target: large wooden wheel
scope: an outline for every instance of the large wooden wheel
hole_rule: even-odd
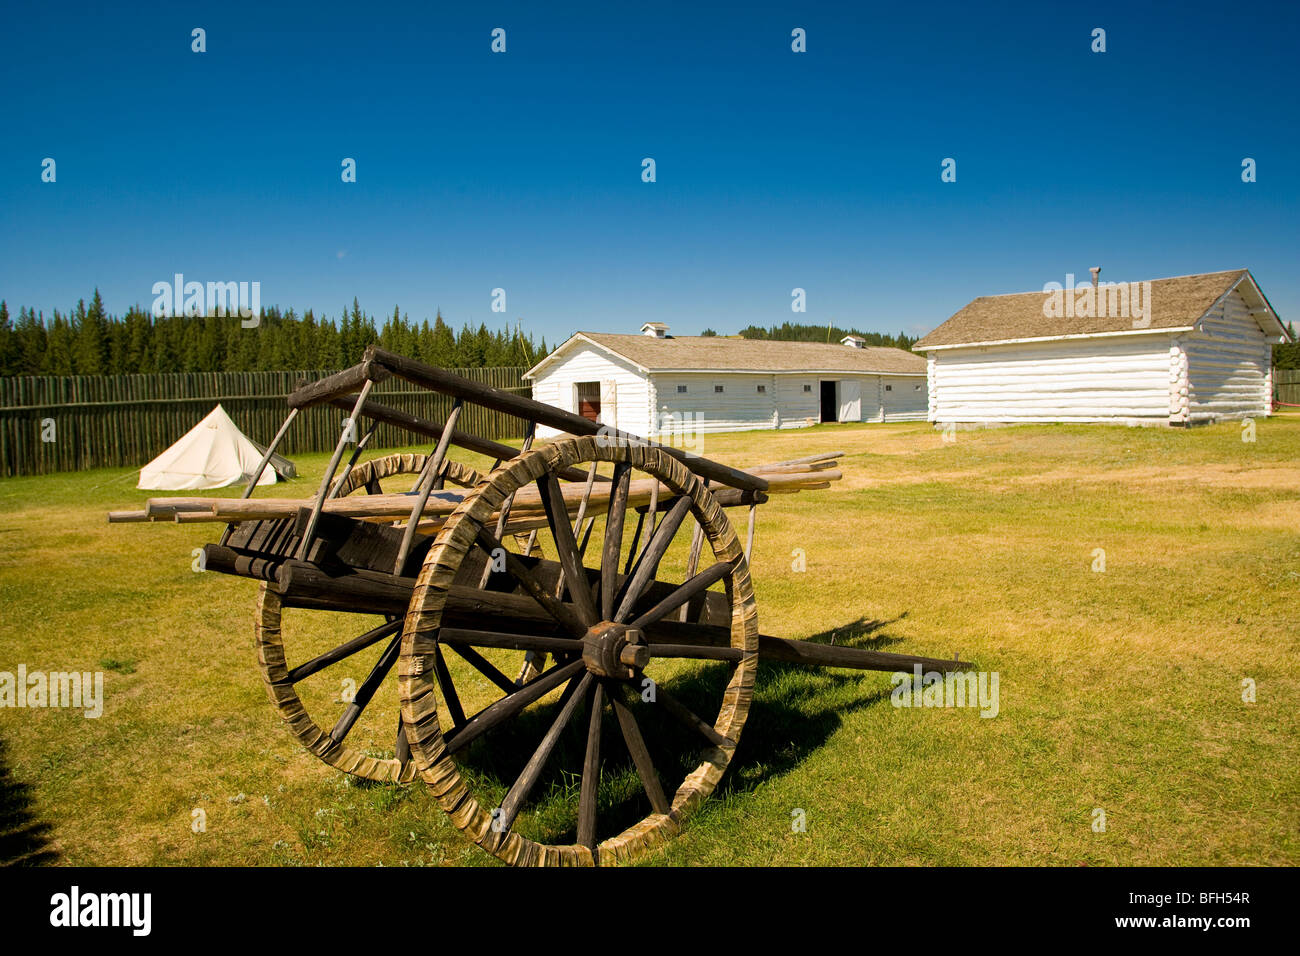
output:
[[[358,623],[359,616],[335,612],[294,610],[288,637],[299,664],[289,667],[282,604],[277,593],[265,583],[260,588],[255,617],[255,635],[258,659],[268,693],[293,735],[310,752],[337,769],[376,782],[409,782],[415,775],[398,717],[390,676],[400,645],[401,619],[373,619],[368,627]],[[428,457],[420,454],[395,454],[364,461],[351,470],[339,485],[336,496],[383,493],[381,482],[406,475],[405,486],[423,471]],[[465,487],[476,485],[483,476],[468,466],[447,459],[440,472],[444,480]],[[341,698],[342,677],[352,678],[354,696],[349,700]],[[333,712],[329,722],[321,724],[311,715]],[[359,740],[370,740],[371,746],[357,746]]]
[[[364,488],[367,494],[383,494],[381,481],[396,475],[416,475],[422,472],[427,461],[427,455],[409,453],[389,455],[361,462],[347,474],[337,490],[336,497],[344,497]],[[460,487],[471,488],[483,479],[482,474],[468,465],[448,459],[443,462],[440,472],[445,480]]]
[[[717,501],[696,474],[658,449],[614,444],[593,437],[561,440],[500,465],[450,516],[425,558],[406,618],[398,665],[402,720],[416,768],[452,821],[471,840],[508,863],[519,865],[585,865],[629,862],[678,832],[684,818],[712,792],[731,760],[749,709],[758,657],[757,613],[744,551]],[[508,496],[527,484],[536,483],[565,582],[555,595],[518,556],[507,556],[507,570],[523,592],[501,600],[485,589],[481,600],[500,604],[476,624],[455,606],[457,576],[471,548],[496,551],[495,514]],[[554,663],[536,679],[468,712],[442,660],[445,645],[459,651],[511,648],[550,654]],[[613,465],[609,512],[593,569],[584,568],[556,474],[569,466],[594,462]],[[688,514],[693,515],[714,555],[714,563],[675,586],[656,579],[662,562]],[[659,520],[640,552],[623,563],[624,527],[633,475],[658,479]],[[726,590],[714,596],[729,613],[729,627],[676,621],[683,607],[703,598],[714,583]],[[686,674],[693,680],[692,707],[672,694],[664,684]],[[559,764],[560,776],[544,793],[538,786],[548,765]],[[520,814],[539,793],[532,814]],[[489,774],[477,756],[494,766]],[[693,701],[709,698],[708,709]]]
[[[385,737],[377,737],[382,729],[376,727],[385,697],[379,692],[388,681],[399,648],[401,620],[380,620],[357,636],[357,616],[326,611],[295,611],[295,636],[299,646],[310,640],[316,650],[334,644],[291,668],[286,660],[281,601],[276,591],[264,582],[259,589],[255,625],[258,659],[269,696],[289,728],[304,748],[332,767],[371,781],[405,783],[416,776],[398,722],[389,720]],[[352,700],[339,699],[340,673],[353,679]],[[338,718],[322,727],[312,713],[326,713],[332,706]],[[382,645],[378,655],[368,666],[360,657],[375,657],[374,644]],[[385,741],[359,747],[358,740]],[[356,726],[364,714],[367,718],[362,728]],[[358,668],[349,671],[347,664],[359,664]],[[333,644],[343,634],[348,639]],[[386,697],[392,702],[391,686]]]

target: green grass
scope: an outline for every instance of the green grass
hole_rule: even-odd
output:
[[[844,479],[828,490],[776,497],[762,507],[753,566],[761,629],[785,637],[825,636],[864,647],[966,659],[1000,675],[1000,714],[983,720],[975,710],[892,708],[889,675],[762,665],[740,751],[722,785],[676,841],[650,862],[677,864],[935,864],[1300,864],[1300,689],[1295,666],[1300,624],[1300,415],[1259,421],[1257,441],[1244,444],[1238,424],[1184,430],[1035,425],[961,433],[950,445],[926,424],[844,426],[706,437],[703,454],[740,466],[842,448]],[[0,669],[104,671],[106,712],[96,721],[62,709],[0,709],[0,799],[48,834],[48,852],[71,864],[301,864],[482,865],[491,859],[464,841],[421,787],[362,786],[310,757],[288,734],[262,688],[253,646],[251,581],[191,571],[192,550],[215,537],[213,525],[106,525],[104,511],[140,507],[134,471],[106,470],[0,481]],[[571,828],[573,779],[555,776],[522,827],[540,836]],[[353,739],[381,750],[396,719],[395,694],[382,694]],[[603,795],[615,813],[638,798],[635,775],[615,767]],[[272,494],[310,495],[328,456],[308,454],[296,461],[304,477]],[[708,695],[717,670],[681,673],[686,693]],[[297,622],[302,639],[328,640],[335,618]],[[504,788],[490,753],[476,753],[485,787]],[[1246,677],[1257,683],[1257,702],[1241,702]],[[806,554],[807,572],[791,570],[796,547]],[[1096,808],[1106,811],[1106,832],[1092,830]],[[206,813],[206,831],[192,830],[195,809]],[[1105,551],[1105,572],[1092,571],[1097,548]],[[807,832],[791,827],[802,809]]]

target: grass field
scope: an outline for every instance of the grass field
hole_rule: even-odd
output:
[[[959,433],[951,444],[925,424],[840,426],[707,437],[703,454],[740,466],[842,448],[844,479],[829,490],[776,497],[761,509],[753,571],[763,632],[964,660],[1000,675],[1000,711],[988,720],[972,709],[904,709],[890,706],[890,675],[763,666],[737,760],[716,794],[656,862],[672,864],[961,864],[1300,864],[1300,415],[1262,420],[1252,444],[1237,423],[1182,430],[1084,426],[1027,426]],[[192,571],[192,549],[215,537],[214,525],[106,525],[107,509],[140,507],[134,471],[107,470],[0,481],[0,669],[105,671],[106,702],[99,720],[61,709],[0,709],[0,856],[78,864],[285,864],[484,865],[494,861],[461,838],[422,787],[358,786],[300,749],[267,701],[253,653],[251,581]],[[302,456],[292,494],[310,495],[327,456]],[[376,727],[394,727],[396,706],[385,702]],[[793,549],[806,553],[806,572],[792,570]],[[191,829],[196,808],[207,816],[204,833]],[[1256,702],[1242,701],[1247,678],[1256,686]],[[807,831],[791,826],[801,809]]]

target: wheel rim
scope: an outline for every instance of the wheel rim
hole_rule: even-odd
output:
[[[365,488],[373,481],[377,482],[389,477],[402,474],[418,474],[422,472],[427,461],[427,455],[410,453],[390,455],[364,461],[351,470],[340,484],[335,497],[343,497]],[[475,469],[462,463],[448,459],[443,462],[441,472],[446,481],[461,487],[471,488],[481,482],[484,476]]]
[[[581,438],[564,440],[524,454],[496,469],[449,518],[425,558],[406,618],[398,667],[402,718],[416,768],[454,824],[485,850],[514,865],[562,865],[630,862],[677,833],[684,820],[716,786],[730,762],[749,709],[757,661],[758,632],[753,590],[742,548],[723,511],[700,480],[678,461],[656,449]],[[635,566],[629,557],[630,575],[600,573],[584,599],[581,588],[568,588],[566,605],[579,621],[533,598],[552,618],[549,625],[569,636],[546,638],[531,624],[503,617],[499,627],[516,629],[512,639],[550,648],[557,662],[532,683],[488,705],[462,724],[449,726],[437,662],[443,647],[499,639],[485,631],[459,627],[447,601],[458,570],[470,548],[485,547],[480,536],[509,494],[536,482],[545,505],[548,494],[562,494],[554,474],[565,468],[591,461],[615,465],[613,489],[639,471],[659,480],[673,501]],[[574,843],[545,843],[516,832],[522,810],[562,734],[580,734],[586,728],[581,775]],[[459,763],[472,740],[486,738],[530,711],[537,717],[555,691],[560,694],[545,734],[498,806],[473,776],[467,780]],[[664,642],[668,610],[651,620],[652,613],[706,576],[724,585],[730,620],[715,648]],[[603,838],[598,808],[606,757],[601,742],[606,712],[621,736],[651,812]],[[700,763],[654,793],[658,772],[646,735],[653,714],[629,690],[628,677],[654,680],[654,718],[689,725],[700,737]],[[700,719],[658,683],[651,669],[674,657],[724,661],[731,666],[714,720]],[[664,594],[654,572],[687,513],[694,517],[714,554],[714,566]],[[566,538],[572,550],[574,538],[558,499],[553,499],[546,520],[563,563]],[[620,569],[623,522],[609,521],[598,563]],[[702,626],[674,626],[693,641]],[[567,580],[588,580],[587,569]]]
[[[336,769],[374,782],[407,783],[416,777],[412,760],[399,761],[396,757],[377,757],[357,749],[347,741],[358,739],[353,733],[356,720],[374,698],[374,693],[363,703],[351,725],[342,728],[337,721],[327,729],[321,727],[311,715],[299,692],[298,684],[308,677],[301,677],[287,664],[282,630],[282,608],[279,595],[264,582],[260,587],[255,620],[255,634],[259,661],[268,694],[291,732],[306,750]],[[382,644],[378,660],[370,669],[371,673],[381,670],[375,687],[379,691],[392,666],[392,660],[384,661],[388,647],[400,639],[400,622],[393,621],[389,629],[354,653],[374,656],[373,644]],[[335,619],[351,620],[356,616],[327,612],[312,612]],[[341,707],[340,721],[348,714],[350,705]],[[367,683],[361,679],[357,690],[364,691]],[[395,653],[387,653],[388,657],[395,659]],[[354,655],[346,655],[338,664]]]
[[[289,666],[283,630],[283,607],[279,595],[265,583],[260,586],[255,615],[255,636],[259,664],[270,699],[293,734],[306,750],[334,768],[374,782],[405,783],[415,778],[415,768],[409,757],[398,759],[398,751],[405,749],[404,740],[399,740],[399,719],[394,715],[391,732],[393,757],[376,757],[347,743],[360,737],[355,725],[377,695],[385,691],[400,643],[400,621],[357,633],[357,628],[341,628],[348,639],[333,647],[336,651],[353,642],[362,644],[357,649],[313,670],[319,656],[303,656],[294,669]],[[337,707],[336,719],[325,727],[317,723],[303,699],[298,685],[323,673],[328,667],[337,667],[349,660],[375,657],[379,658],[353,674],[359,694],[368,691],[366,677],[376,676],[374,689],[353,717],[348,701]],[[421,474],[428,459],[422,454],[394,454],[364,461],[351,470],[340,484],[335,496],[341,497],[375,487],[382,491],[378,483],[393,476]],[[446,481],[463,486],[473,486],[483,479],[481,474],[468,466],[447,459],[441,472]],[[332,612],[298,612],[317,621],[353,622],[357,616]],[[370,643],[363,640],[365,633],[384,632]]]

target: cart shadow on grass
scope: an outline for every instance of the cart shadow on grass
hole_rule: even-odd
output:
[[[31,786],[14,778],[8,762],[6,742],[0,737],[0,866],[42,865],[55,863],[60,856],[50,848],[53,826],[37,819],[32,810],[34,803]]]
[[[888,701],[890,688],[863,693],[864,675],[847,671],[812,670],[796,664],[768,661],[760,671],[754,688],[754,701],[732,766],[718,787],[721,795],[745,794],[795,770],[841,727],[848,715]],[[502,799],[561,708],[558,701],[528,710],[511,725],[470,746],[458,759],[460,771],[475,790]],[[585,747],[586,719],[576,719],[566,728],[537,786],[529,820],[519,828],[530,839],[553,843],[571,842],[577,833],[573,797],[580,784],[580,776],[560,768],[580,766]],[[610,760],[602,772],[600,816],[619,826],[632,826],[649,811],[648,800],[615,724],[607,722],[602,731],[602,751]],[[657,730],[663,735],[649,748],[669,792],[697,765],[702,755],[699,738],[672,720],[659,720]],[[662,688],[698,714],[715,707],[731,671],[726,664],[709,663],[665,681]],[[810,642],[877,649],[903,641],[883,630],[905,617],[905,613],[891,620],[860,619],[808,637]],[[654,704],[642,702],[647,712]]]

